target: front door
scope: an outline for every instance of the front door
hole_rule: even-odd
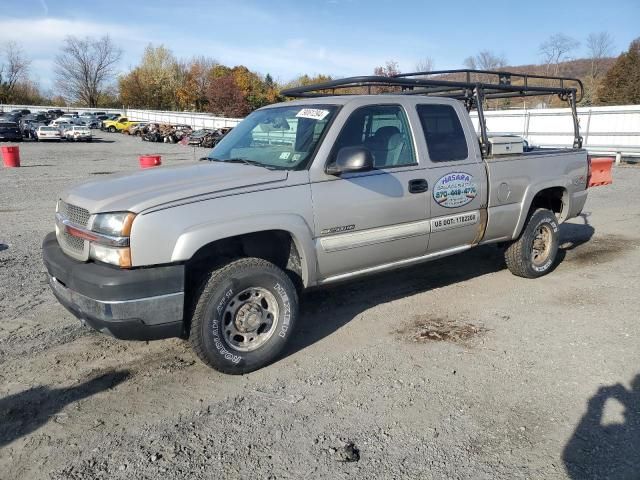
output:
[[[426,168],[418,164],[413,140],[404,109],[400,105],[386,104],[362,107],[352,112],[336,140],[331,155],[334,159],[338,149],[347,146],[364,146],[372,152],[375,168],[370,171],[347,174],[312,183],[316,244],[320,278],[324,280],[426,254],[429,237],[429,193],[426,188]]]

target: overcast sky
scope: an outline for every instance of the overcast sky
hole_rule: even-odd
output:
[[[403,71],[413,70],[422,57],[432,57],[438,69],[460,68],[464,58],[486,48],[505,56],[511,65],[540,62],[539,45],[550,35],[561,32],[583,42],[575,57],[586,56],[585,39],[590,32],[608,31],[615,39],[615,55],[626,49],[633,38],[640,36],[640,0],[580,1],[567,0],[501,1],[463,1],[434,2],[413,0],[395,1],[369,0],[271,0],[267,1],[233,0],[216,1],[190,0],[186,2],[155,0],[118,1],[36,0],[0,0],[0,43],[11,39],[20,42],[32,60],[32,74],[43,88],[51,87],[52,63],[65,35],[94,36],[109,34],[125,52],[119,69],[123,72],[137,64],[144,48],[149,43],[166,45],[179,57],[205,55],[231,66],[241,64],[285,82],[302,73],[322,73],[345,76],[371,73],[374,67],[392,59],[398,61]]]

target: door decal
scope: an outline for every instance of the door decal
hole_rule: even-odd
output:
[[[436,203],[441,206],[447,208],[457,208],[465,205],[471,202],[477,195],[477,186],[473,181],[473,176],[467,173],[461,172],[452,172],[441,177],[435,184],[433,190],[433,197]]]

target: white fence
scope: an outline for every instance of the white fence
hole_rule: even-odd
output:
[[[156,111],[150,110],[146,110],[126,109],[124,113],[130,120],[143,121],[152,123],[177,124],[186,124],[196,129],[203,128],[209,128],[214,129],[226,127],[233,127],[237,125],[241,119],[218,117],[203,113],[187,112]]]
[[[584,146],[591,154],[601,154],[614,155],[619,159],[624,156],[640,156],[640,104],[631,106],[587,107],[578,108],[581,135],[584,139]],[[514,134],[521,135],[533,145],[545,147],[564,147],[571,146],[573,142],[573,126],[570,109],[531,109],[527,110],[508,110],[486,111],[487,125],[490,134]],[[241,119],[218,117],[203,113],[159,111],[130,109],[94,109],[70,107],[61,109],[68,111],[105,111],[109,113],[122,113],[131,119],[156,123],[187,124],[195,128],[218,128],[235,126]],[[0,110],[8,111],[17,108],[27,108],[34,111],[51,109],[55,107],[45,106],[0,105]],[[477,116],[472,113],[472,118],[477,129]]]
[[[580,125],[580,132],[584,140],[584,146],[591,154],[600,154],[615,155],[619,161],[620,157],[629,156],[640,156],[640,105],[630,106],[594,107],[577,108]],[[490,135],[513,134],[524,136],[531,145],[547,147],[570,147],[573,142],[573,123],[570,109],[542,109],[486,111],[487,127]],[[477,115],[472,113],[472,119],[477,128]]]

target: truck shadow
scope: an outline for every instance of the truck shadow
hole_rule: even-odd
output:
[[[562,457],[569,477],[575,480],[606,479],[617,480],[639,478],[640,466],[640,373],[631,382],[631,389],[626,389],[623,385],[618,384],[602,387],[589,399],[586,411],[565,448]],[[603,420],[606,402],[611,399],[618,401],[624,408],[624,422],[603,424]]]
[[[123,382],[130,376],[130,372],[125,370],[106,373],[76,386],[63,388],[50,388],[46,386],[35,387],[0,399],[0,444],[0,448],[36,430],[48,422],[50,418],[62,410],[65,406],[98,393],[112,388]]]
[[[362,278],[308,291],[301,300],[301,309],[296,334],[284,356],[288,356],[317,342],[341,328],[364,311],[375,306],[435,289],[451,285],[484,275],[497,272],[505,268],[503,253],[502,249],[496,246],[481,246],[459,254],[395,271],[371,275]],[[595,230],[584,219],[586,224],[564,224],[560,226],[560,248],[556,265],[564,260],[566,252],[588,241],[593,235]]]

